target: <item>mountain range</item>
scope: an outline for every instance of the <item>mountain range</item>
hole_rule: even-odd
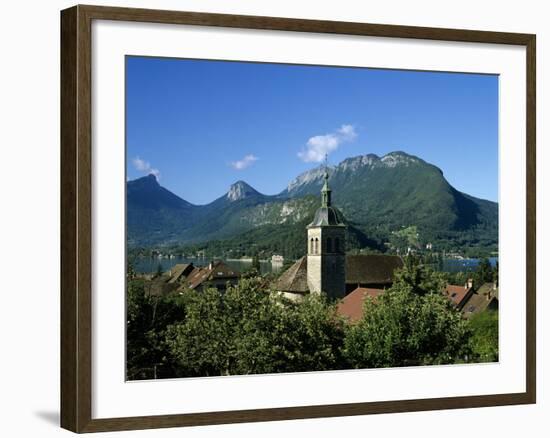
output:
[[[498,234],[498,204],[462,193],[451,186],[440,169],[418,157],[399,151],[381,156],[370,154],[345,159],[337,165],[329,167],[329,183],[333,193],[333,204],[339,208],[348,222],[354,242],[358,245],[376,245],[368,239],[375,235],[380,244],[395,230],[405,226],[415,225],[427,239],[460,238],[468,234],[469,241],[495,242]],[[260,241],[263,237],[272,239],[274,234],[293,236],[298,240],[320,204],[320,191],[323,183],[324,167],[320,166],[296,176],[278,195],[264,195],[242,180],[232,184],[226,194],[206,205],[195,205],[187,202],[160,185],[155,176],[151,175],[127,182],[127,236],[129,247],[146,246],[183,245],[215,240],[234,239],[254,234]]]

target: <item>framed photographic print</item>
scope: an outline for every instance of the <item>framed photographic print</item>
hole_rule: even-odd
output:
[[[535,403],[535,36],[527,34],[88,6],[76,6],[61,12],[61,265],[61,424],[76,433]]]

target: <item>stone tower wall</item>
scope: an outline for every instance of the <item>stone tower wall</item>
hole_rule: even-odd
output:
[[[315,293],[319,293],[321,290],[321,256],[314,253],[311,243],[312,239],[318,239],[321,243],[321,228],[318,227],[314,228],[309,228],[307,234],[308,239],[307,242],[307,249],[308,253],[307,258],[307,279],[310,292]]]
[[[345,294],[345,248],[346,232],[345,227],[337,226],[323,226],[323,227],[308,228],[308,256],[307,260],[308,284],[310,292],[318,293],[322,291],[332,298],[342,298]],[[317,254],[311,252],[311,238],[319,240]],[[336,239],[338,239],[338,248],[336,248]],[[327,244],[330,238],[330,245]]]

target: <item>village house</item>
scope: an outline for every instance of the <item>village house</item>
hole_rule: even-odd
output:
[[[214,261],[203,267],[195,267],[184,280],[180,289],[188,288],[189,289],[200,291],[210,287],[213,287],[224,293],[228,286],[236,285],[239,281],[240,275],[238,271],[221,261]]]
[[[169,279],[168,282],[170,284],[182,284],[187,277],[195,268],[192,263],[187,264],[177,264],[172,267],[168,272]]]
[[[484,283],[478,290],[471,294],[468,300],[464,304],[462,308],[462,313],[466,318],[470,318],[475,315],[486,310],[498,310],[498,287],[496,283]]]
[[[192,263],[186,264],[176,264],[168,271],[162,275],[147,282],[146,291],[151,295],[157,296],[164,295],[177,291],[182,292],[189,289],[200,291],[212,286],[220,291],[225,291],[228,285],[236,285],[240,277],[240,273],[221,261],[212,261],[207,266],[201,267],[195,267]]]
[[[473,281],[472,279],[468,279],[464,286],[447,284],[445,289],[443,293],[452,302],[454,306],[457,310],[461,310],[474,292]]]

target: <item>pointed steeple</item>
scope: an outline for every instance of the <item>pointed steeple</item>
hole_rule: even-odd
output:
[[[321,191],[322,195],[322,207],[330,207],[331,205],[331,189],[329,188],[328,181],[329,176],[328,173],[328,168],[327,161],[328,157],[326,153],[325,158],[325,166],[324,183],[323,187]]]
[[[317,210],[312,222],[307,226],[307,246],[308,250],[307,261],[307,282],[310,293],[325,293],[332,298],[339,299],[345,297],[346,285],[346,269],[345,264],[346,256],[345,252],[346,246],[346,225],[342,215],[339,210],[331,205],[331,190],[328,182],[329,178],[327,156],[325,155],[324,183],[321,191],[322,197],[322,204]]]
[[[321,190],[322,198],[322,205],[317,210],[314,216],[313,222],[311,222],[307,228],[329,226],[333,226],[346,227],[344,219],[338,209],[332,206],[331,195],[332,191],[329,187],[328,178],[329,180],[329,174],[328,170],[327,159],[325,158],[324,184]]]

